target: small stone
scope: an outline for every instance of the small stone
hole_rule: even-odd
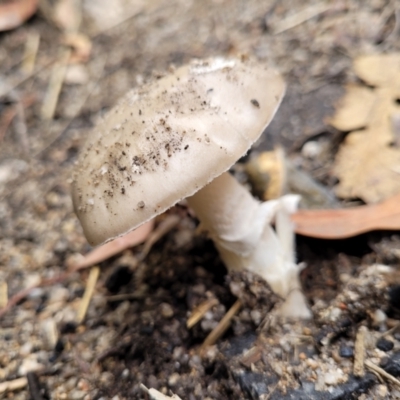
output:
[[[250,315],[252,320],[254,324],[258,326],[261,322],[262,319],[262,315],[260,311],[258,310],[251,310]]]
[[[383,399],[387,397],[388,393],[388,387],[385,385],[381,384],[376,387],[376,394],[378,397]]]
[[[312,331],[311,329],[307,327],[303,327],[303,334],[307,336],[312,336]]]
[[[387,316],[386,315],[382,310],[378,309],[372,314],[373,324],[374,326],[379,328],[385,325],[387,320]]]
[[[168,319],[173,317],[174,313],[174,311],[171,305],[167,303],[162,303],[160,306],[161,315],[165,318],[167,318]]]
[[[129,378],[130,373],[129,369],[126,368],[122,371],[121,376],[124,380],[125,379]]]
[[[381,338],[377,341],[376,346],[377,348],[381,350],[386,352],[392,350],[394,346],[394,343],[390,340],[383,338]]]
[[[44,365],[40,364],[36,359],[37,355],[33,354],[24,359],[18,370],[18,374],[22,376],[22,375],[26,375],[29,372],[36,372],[44,369]]]
[[[329,386],[336,385],[344,381],[344,376],[343,372],[339,367],[338,369],[330,371],[324,375],[324,383],[327,385],[331,385]]]
[[[73,85],[81,85],[86,84],[89,78],[89,75],[87,70],[86,67],[81,64],[73,64],[68,66],[65,76],[64,81],[66,84]]]
[[[350,358],[354,356],[354,351],[353,347],[341,344],[343,345],[340,346],[339,353],[340,357],[346,358]]]
[[[72,400],[80,400],[84,398],[87,392],[79,390],[74,390],[69,393],[69,398]]]
[[[179,382],[180,378],[180,374],[176,373],[173,373],[168,379],[168,383],[170,386],[174,386]]]
[[[306,365],[313,370],[315,370],[319,367],[319,363],[315,360],[311,358],[308,358],[306,361]]]
[[[300,360],[304,360],[303,361],[307,359],[307,355],[303,352],[302,351],[299,355]]]
[[[303,156],[307,158],[312,159],[316,158],[321,152],[321,144],[316,141],[308,141],[308,142],[304,144],[301,151]]]

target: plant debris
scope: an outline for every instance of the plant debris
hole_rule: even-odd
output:
[[[354,61],[354,68],[357,75],[368,85],[373,85],[372,89],[365,86],[355,85],[347,87],[346,94],[335,115],[328,122],[338,130],[351,131],[346,137],[336,157],[334,168],[334,173],[339,179],[339,183],[336,187],[336,194],[340,197],[349,199],[360,198],[367,203],[376,203],[400,192],[400,151],[398,147],[396,122],[400,115],[400,110],[397,102],[400,97],[400,53],[372,55],[358,57]]]

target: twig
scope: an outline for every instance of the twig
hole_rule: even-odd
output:
[[[100,273],[100,269],[97,265],[90,270],[90,272],[85,290],[84,295],[81,301],[77,316],[77,320],[78,324],[82,323],[86,315],[91,299],[93,295],[94,291]]]
[[[143,291],[131,293],[121,294],[109,296],[106,297],[107,302],[114,302],[128,300],[143,299],[148,294],[147,290]]]
[[[280,379],[273,387],[266,396],[263,400],[269,400],[274,393],[278,387],[280,383]]]
[[[17,379],[0,383],[0,393],[5,393],[7,392],[19,390],[27,386],[28,382],[26,377],[22,377]]]
[[[232,319],[240,309],[242,305],[241,301],[238,299],[228,311],[218,324],[210,333],[206,338],[202,344],[202,348],[213,345],[219,340],[229,327]]]
[[[382,332],[379,336],[379,338],[385,337],[389,335],[395,331],[400,327],[400,322],[397,323],[389,329],[384,332]]]
[[[368,360],[365,360],[365,366],[373,372],[377,374],[386,379],[397,386],[399,389],[400,387],[400,381],[392,375],[386,372],[385,370]]]
[[[361,326],[358,330],[356,336],[355,342],[354,361],[353,372],[355,376],[360,377],[364,376],[365,374],[364,362],[365,358],[365,343],[366,335],[368,331],[365,326]]]
[[[214,306],[218,304],[218,300],[216,298],[212,297],[204,301],[195,308],[188,319],[186,325],[188,329],[190,329],[201,320],[206,313]]]

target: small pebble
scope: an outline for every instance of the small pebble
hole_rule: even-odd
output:
[[[394,346],[394,343],[390,340],[383,338],[381,338],[377,341],[376,346],[377,348],[381,350],[386,352],[392,350]]]
[[[343,382],[344,378],[344,376],[343,372],[339,367],[338,369],[330,371],[324,375],[324,382],[326,385],[330,385],[330,386],[339,384],[339,383]]]
[[[174,313],[174,311],[171,305],[167,303],[162,303],[160,306],[161,315],[165,318],[167,318],[168,319],[173,317]]]
[[[354,353],[354,348],[346,345],[341,345],[339,351],[339,355],[344,358],[349,358],[353,357]]]
[[[303,156],[307,158],[312,159],[316,158],[321,152],[321,144],[316,141],[308,141],[303,146],[301,151]]]
[[[169,386],[174,386],[179,382],[180,378],[180,374],[176,373],[174,373],[168,378],[168,382]]]
[[[387,320],[387,316],[386,315],[383,311],[378,309],[372,314],[373,324],[376,327],[380,327],[384,326]]]
[[[386,398],[388,394],[388,387],[385,385],[381,384],[377,386],[375,391],[377,396],[380,398]]]

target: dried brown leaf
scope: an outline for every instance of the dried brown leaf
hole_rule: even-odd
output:
[[[390,53],[388,54],[367,55],[358,57],[354,61],[354,69],[357,75],[368,84],[374,86],[378,86],[393,85],[393,78],[399,81],[400,75],[400,54],[396,53]]]
[[[349,209],[315,210],[301,210],[291,215],[292,220],[295,225],[295,229],[296,233],[306,236],[327,239],[343,239],[373,230],[400,230],[400,193],[379,204],[357,207]]]
[[[151,220],[136,229],[123,236],[117,238],[94,249],[84,257],[81,262],[79,262],[72,267],[75,268],[81,269],[101,262],[123,251],[124,250],[142,243],[147,240],[154,227],[154,220]]]
[[[5,31],[10,30],[16,28],[21,25],[27,20],[35,14],[38,6],[38,0],[16,0],[12,1],[8,1],[0,5],[0,31]]]
[[[350,131],[362,128],[368,124],[371,110],[375,101],[375,96],[372,90],[366,87],[357,86],[353,85],[349,85],[346,89],[346,95],[340,100],[339,107],[335,115],[330,119],[327,122],[338,130],[346,131]]]
[[[367,203],[376,203],[400,192],[400,148],[396,147],[398,140],[395,121],[400,111],[398,103],[400,96],[400,54],[395,54],[387,55],[362,57],[355,60],[356,71],[367,83],[383,85],[371,90],[362,86],[350,89],[336,114],[331,120],[331,124],[341,130],[354,130],[346,138],[337,155],[333,169],[333,173],[339,178],[339,183],[336,188],[336,194],[343,198],[360,198]],[[365,130],[355,130],[364,126]]]

